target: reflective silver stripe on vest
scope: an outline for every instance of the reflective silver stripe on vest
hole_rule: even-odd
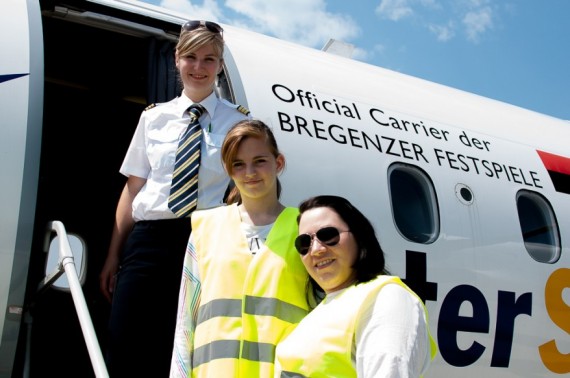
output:
[[[248,341],[244,341],[242,353],[242,358],[253,361],[266,362],[273,363],[275,359],[275,352],[276,346],[272,344],[266,343],[261,343]]]
[[[270,298],[246,296],[244,313],[251,315],[272,316],[291,323],[297,323],[307,314],[307,310],[274,298]],[[195,349],[193,357],[193,366],[198,366],[216,359],[227,358],[239,358],[240,340],[217,340],[199,347]],[[217,299],[199,307],[197,325],[215,317],[242,317],[242,301],[238,299]],[[248,341],[244,341],[242,353],[241,357],[253,361],[274,363],[276,345],[265,343]]]
[[[246,296],[245,300],[244,313],[252,315],[273,316],[284,321],[291,323],[297,323],[307,314],[307,310],[275,298],[271,298]],[[199,307],[198,311],[197,324],[199,324],[215,317],[242,317],[242,301],[238,299],[217,299]]]
[[[290,372],[282,371],[280,377],[283,378],[305,378],[307,377],[301,374]]]
[[[211,301],[208,303],[199,307],[197,319],[197,325],[210,319],[217,317],[242,317],[242,301],[239,299],[217,299]]]
[[[308,311],[299,307],[275,298],[256,297],[252,296],[246,296],[245,300],[244,313],[252,315],[260,315],[273,316],[284,321],[291,323],[298,323],[306,315]]]
[[[193,366],[196,367],[202,364],[207,363],[213,360],[220,359],[231,358],[238,359],[239,356],[240,340],[218,340],[199,347],[194,350],[193,361]],[[259,343],[247,341],[244,341],[242,355],[240,357],[252,361],[273,363],[275,359],[275,345],[267,343]]]
[[[195,349],[193,354],[192,365],[195,367],[212,360],[226,358],[232,358],[237,359],[239,356],[240,341],[236,340],[222,340],[220,341],[214,341]]]

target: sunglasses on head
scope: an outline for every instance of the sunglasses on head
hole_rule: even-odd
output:
[[[210,31],[210,32],[222,34],[223,32],[223,28],[215,22],[199,20],[192,20],[183,24],[182,29],[184,31],[191,31],[196,29],[200,27],[203,27]]]
[[[351,232],[349,231],[340,231],[334,227],[325,227],[320,229],[312,235],[307,233],[299,235],[295,240],[295,246],[297,250],[300,254],[304,256],[308,253],[311,246],[314,238],[316,237],[319,241],[321,243],[328,246],[334,246],[338,244],[340,240],[340,234],[344,232]]]

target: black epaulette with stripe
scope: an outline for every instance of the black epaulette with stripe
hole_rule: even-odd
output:
[[[155,107],[156,105],[156,103],[154,103],[149,105],[143,110],[146,111]]]
[[[241,105],[240,104],[237,108],[237,110],[245,115],[249,115],[250,113],[250,111],[248,109]]]

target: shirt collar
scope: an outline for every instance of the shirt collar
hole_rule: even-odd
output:
[[[218,99],[215,92],[213,90],[210,95],[200,102],[200,103],[207,111],[211,118],[213,117],[217,104]],[[177,108],[179,113],[182,118],[185,112],[191,104],[195,103],[182,92],[178,99]]]

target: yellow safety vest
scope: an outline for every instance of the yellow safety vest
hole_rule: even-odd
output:
[[[397,277],[393,276],[380,276],[371,281],[349,287],[342,294],[342,300],[334,301],[327,305],[326,300],[313,310],[287,339],[278,346],[275,377],[284,378],[301,378],[305,377],[316,378],[357,378],[356,370],[352,362],[351,353],[362,306],[371,296],[376,296],[384,285],[392,283],[398,284],[408,290],[415,296],[418,296]],[[431,359],[435,357],[437,347],[428,329],[431,352]],[[427,318],[427,311],[424,305],[424,309]]]
[[[298,233],[296,219],[299,209],[287,208],[279,215],[266,240],[264,247],[253,256],[240,226],[241,220],[236,204],[213,209],[194,212],[192,216],[192,229],[202,287],[194,338],[194,347],[192,359],[192,377],[238,377],[249,378],[274,376],[275,347],[309,311],[305,291],[308,274],[294,245],[294,240]]]

